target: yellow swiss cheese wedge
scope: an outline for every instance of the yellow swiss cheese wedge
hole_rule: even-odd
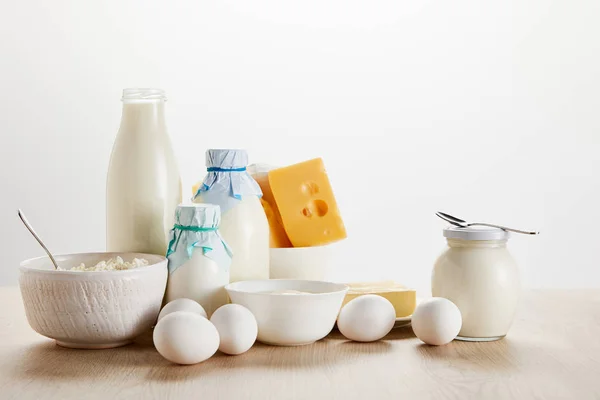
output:
[[[322,245],[346,238],[346,232],[322,159],[318,158],[289,166],[268,171],[268,180],[273,198],[286,233],[293,247],[306,247]]]
[[[270,248],[282,248],[293,247],[284,229],[278,208],[272,193],[267,174],[263,175],[255,175],[254,178],[261,188],[263,195],[261,202],[269,223],[270,233]]]
[[[383,282],[361,283],[348,283],[349,289],[346,295],[342,306],[354,299],[362,295],[369,294],[373,294],[381,296],[385,298],[391,302],[395,309],[397,318],[406,317],[412,315],[416,306],[416,291],[405,287],[392,281],[381,281]]]

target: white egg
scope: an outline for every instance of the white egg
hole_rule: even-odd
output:
[[[158,320],[171,313],[178,311],[186,311],[194,313],[199,315],[207,319],[207,313],[201,305],[195,301],[187,298],[180,298],[171,301],[165,305],[159,313]]]
[[[236,304],[227,304],[217,309],[213,314],[210,319],[219,332],[220,340],[219,350],[225,354],[234,355],[238,355],[243,353],[250,349],[256,340],[258,331],[257,322],[252,312],[243,306]]]
[[[460,311],[456,305],[448,299],[435,297],[422,302],[418,305],[413,313],[411,322],[415,335],[421,340],[427,344],[434,345],[444,345],[455,339],[461,329],[462,323],[462,319]]]
[[[164,316],[157,324],[153,333],[153,338],[154,344],[158,352],[165,358],[173,363],[182,364],[195,364],[204,361],[212,356],[217,350],[219,346],[219,335],[217,330],[213,324],[207,319],[197,314],[185,311],[177,311]]]
[[[396,316],[395,309],[389,300],[377,295],[362,295],[348,302],[342,309],[337,320],[337,325],[340,332],[347,338],[354,341],[367,342],[379,340],[388,334],[394,326]]]

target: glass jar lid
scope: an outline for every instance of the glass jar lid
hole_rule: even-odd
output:
[[[451,239],[456,239],[472,241],[502,240],[507,240],[510,236],[510,232],[497,228],[474,226],[464,228],[456,226],[449,226],[443,230],[444,237]]]

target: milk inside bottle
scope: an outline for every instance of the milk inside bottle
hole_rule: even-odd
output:
[[[233,255],[232,264],[230,270],[230,282],[236,281],[269,278],[269,225],[260,200],[262,193],[260,188],[256,182],[247,172],[248,157],[245,150],[225,149],[211,149],[206,152],[206,164],[208,173],[193,199],[194,203],[208,203],[220,205],[221,211],[221,224],[219,230],[225,241],[231,248]]]
[[[231,251],[220,235],[218,230],[220,223],[220,209],[218,205],[208,204],[180,204],[177,209],[175,215],[175,223],[172,230],[167,253],[169,276],[166,293],[166,302],[181,298],[188,298],[196,301],[201,305],[210,317],[215,310],[221,306],[228,303],[228,297],[224,288],[229,282],[229,273],[231,262]]]
[[[123,107],[121,123],[113,148],[108,171],[106,193],[107,209],[107,250],[117,252],[140,252],[164,255],[167,250],[169,231],[172,227],[175,209],[181,201],[181,183],[176,160],[173,153],[165,122],[164,108],[166,99],[164,91],[157,89],[124,89],[123,94]]]

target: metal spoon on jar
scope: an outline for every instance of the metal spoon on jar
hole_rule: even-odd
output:
[[[458,218],[442,212],[436,212],[436,215],[440,218],[452,224],[460,227],[465,228],[472,226],[483,226],[497,228],[504,230],[523,234],[532,235],[537,235],[540,233],[536,231],[525,231],[498,225],[486,223],[472,222],[468,222]]]
[[[18,215],[21,220],[25,226],[45,251],[53,264],[56,270],[60,269],[59,268],[58,265],[56,261],[51,253],[34,230],[20,209],[18,209]]]

